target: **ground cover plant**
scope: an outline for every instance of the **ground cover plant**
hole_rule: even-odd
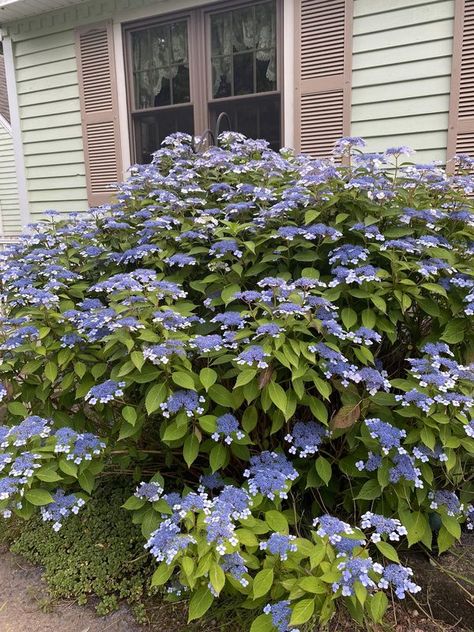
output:
[[[51,599],[73,599],[83,605],[91,595],[97,598],[96,611],[103,616],[116,609],[120,600],[127,601],[137,621],[145,621],[145,603],[150,591],[150,584],[153,568],[143,554],[142,536],[139,527],[131,522],[129,515],[120,508],[130,493],[130,484],[125,483],[122,478],[101,483],[76,520],[67,520],[58,532],[52,532],[49,524],[36,515],[21,528],[11,547],[13,552],[44,568],[44,579],[47,583]]]
[[[64,219],[54,213],[29,236],[0,256],[3,308],[0,376],[6,413],[0,432],[0,509],[6,519],[14,513],[27,519],[36,510],[57,531],[83,509],[101,477],[121,471],[135,477],[137,489],[124,504],[142,530],[146,549],[157,567],[151,580],[172,598],[190,597],[189,620],[200,618],[220,596],[253,612],[252,632],[296,630],[310,620],[329,621],[341,601],[357,621],[382,619],[391,593],[401,599],[420,590],[410,569],[400,564],[395,545],[400,542],[446,551],[460,537],[462,525],[473,528],[471,471],[474,448],[472,343],[474,303],[472,192],[469,158],[460,157],[452,177],[436,166],[403,163],[406,148],[393,148],[382,154],[363,154],[361,138],[342,139],[336,149],[344,166],[268,149],[265,143],[226,132],[217,146],[196,154],[187,135],[171,136],[150,165],[138,166],[118,191],[116,204]]]

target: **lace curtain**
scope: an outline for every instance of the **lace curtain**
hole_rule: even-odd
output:
[[[234,52],[242,52],[256,50],[255,54],[258,61],[268,62],[265,74],[269,82],[276,82],[276,19],[274,2],[266,4],[258,5],[254,8],[237,10],[232,12],[212,16],[212,50],[214,73],[213,93],[216,94],[221,82],[232,83],[231,68],[231,57]]]
[[[188,66],[188,54],[187,27],[186,22],[177,22],[170,26],[158,27],[134,34],[132,47],[133,53],[133,65],[136,78],[137,94],[137,101],[136,106],[140,108],[153,106],[155,97],[161,92],[164,79],[173,80],[178,73],[180,65]]]

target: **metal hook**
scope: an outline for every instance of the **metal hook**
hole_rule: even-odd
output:
[[[232,127],[230,116],[225,112],[221,112],[217,118],[215,127],[214,132],[209,128],[204,131],[196,142],[196,137],[193,136],[192,140],[191,145],[193,152],[198,153],[202,148],[207,138],[209,145],[218,145],[218,137],[220,133],[220,128],[222,122],[225,118],[230,132]]]

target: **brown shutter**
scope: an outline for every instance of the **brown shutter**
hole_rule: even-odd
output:
[[[455,153],[465,153],[474,156],[474,0],[456,0],[455,5],[453,56],[448,137],[447,156],[448,160],[452,158]]]
[[[113,194],[109,186],[121,179],[121,157],[113,44],[112,24],[102,24],[76,30],[76,52],[78,63],[78,72],[87,185],[89,205],[94,206],[108,202]]]
[[[296,65],[296,120],[295,125],[297,150],[319,157],[329,156],[336,141],[341,137],[350,134],[351,63],[352,49],[352,0],[296,0],[296,49],[295,53]]]
[[[8,97],[7,88],[6,78],[6,74],[3,54],[0,54],[0,113],[10,124],[10,117]]]

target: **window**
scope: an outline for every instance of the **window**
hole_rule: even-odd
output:
[[[128,88],[134,155],[136,161],[149,162],[152,154],[168,134],[179,131],[200,135],[208,127],[214,128],[217,118],[221,112],[227,112],[233,129],[252,137],[267,139],[273,148],[279,148],[281,143],[281,125],[279,84],[277,0],[267,0],[251,4],[229,6],[229,1],[222,8],[202,9],[151,23],[126,28],[128,71]]]

